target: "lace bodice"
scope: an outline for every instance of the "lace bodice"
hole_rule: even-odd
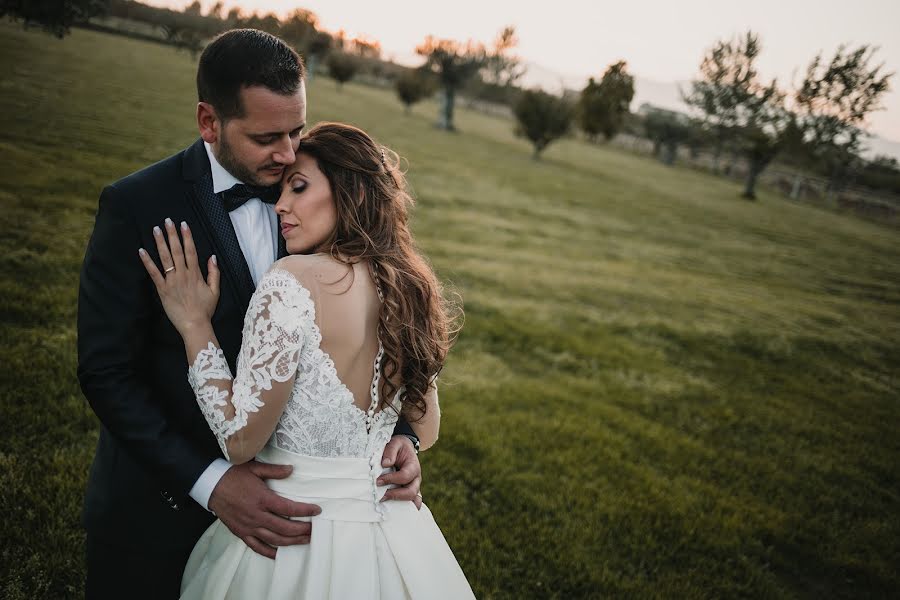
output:
[[[290,272],[276,266],[266,273],[253,296],[245,318],[242,343],[234,379],[221,350],[212,343],[198,355],[189,369],[188,378],[203,413],[226,456],[234,462],[250,459],[267,443],[280,449],[304,455],[323,457],[370,457],[381,452],[391,436],[398,417],[399,403],[396,396],[378,412],[382,351],[380,344],[372,369],[371,401],[367,412],[355,405],[353,394],[339,379],[333,360],[321,349],[322,335],[316,323],[316,305],[308,289]]]

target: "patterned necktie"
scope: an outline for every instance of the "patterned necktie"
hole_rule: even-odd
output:
[[[235,184],[233,187],[222,192],[223,202],[227,211],[230,212],[238,208],[251,199],[258,198],[264,203],[275,204],[279,197],[279,186],[266,187],[250,186],[243,184]]]

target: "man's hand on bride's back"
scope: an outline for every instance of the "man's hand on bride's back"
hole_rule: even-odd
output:
[[[421,479],[421,466],[412,442],[405,435],[394,435],[384,449],[382,460],[382,467],[395,467],[395,471],[381,475],[377,481],[378,485],[396,484],[398,487],[387,490],[382,500],[401,500],[412,501],[419,510],[422,504],[422,497],[420,493]]]
[[[155,286],[169,320],[182,335],[193,327],[200,325],[204,326],[210,322],[219,298],[219,287],[220,275],[215,256],[211,256],[208,262],[208,275],[206,281],[199,266],[197,254],[190,229],[184,221],[180,225],[183,246],[177,229],[171,219],[166,219],[164,226],[166,233],[164,237],[161,227],[155,227],[153,233],[162,267],[162,272],[143,248],[139,249],[139,256]]]
[[[252,461],[230,467],[214,489],[209,501],[209,507],[228,528],[258,554],[274,559],[277,547],[310,543],[311,522],[291,520],[287,517],[309,517],[321,513],[320,506],[292,501],[277,494],[264,483],[263,479],[283,479],[290,475],[292,467],[285,465],[274,465]]]

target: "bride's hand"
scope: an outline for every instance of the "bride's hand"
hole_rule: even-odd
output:
[[[144,248],[139,249],[139,256],[156,288],[166,313],[171,322],[182,335],[191,328],[209,323],[218,301],[220,273],[216,261],[215,255],[211,256],[208,263],[208,277],[205,281],[200,270],[196,251],[190,230],[185,222],[181,222],[181,234],[184,240],[183,250],[176,227],[170,219],[166,219],[165,225],[168,242],[159,227],[154,227],[153,233],[163,268],[162,274]]]

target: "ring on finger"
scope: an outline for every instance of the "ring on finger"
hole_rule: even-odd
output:
[[[165,269],[164,273],[167,274],[170,272],[175,270],[177,268],[173,265]]]

